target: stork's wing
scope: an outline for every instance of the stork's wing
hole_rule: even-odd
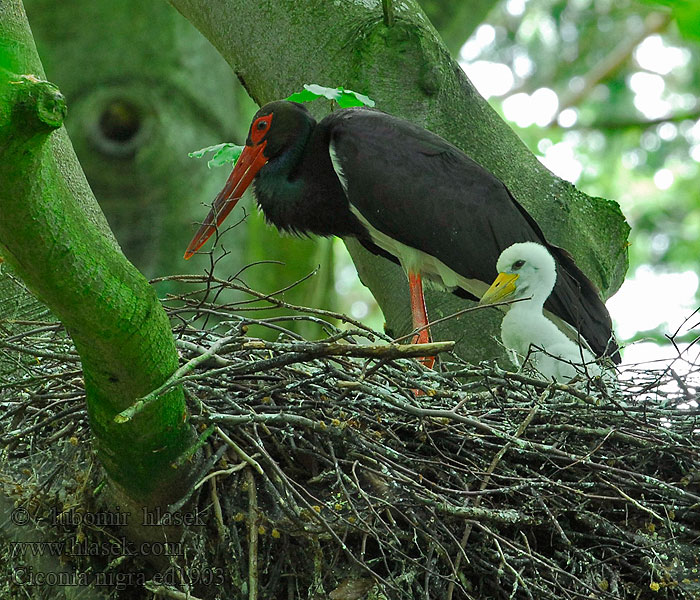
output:
[[[558,279],[545,308],[577,329],[597,355],[615,355],[617,348],[612,338],[610,317],[594,286],[576,265],[569,253],[547,243],[538,225],[513,197],[502,182],[444,139],[424,129],[377,111],[360,109],[340,111],[325,118],[323,124],[329,128],[333,164],[340,177],[352,210],[370,228],[394,241],[434,257],[464,279],[478,281],[487,287],[497,275],[495,265],[502,250],[516,242],[533,241],[547,245],[557,262]]]

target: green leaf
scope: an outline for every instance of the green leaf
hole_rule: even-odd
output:
[[[288,101],[299,102],[310,102],[320,97],[324,97],[333,100],[337,100],[340,95],[340,90],[336,88],[329,88],[313,84],[304,84],[304,91],[294,93],[287,98]]]
[[[351,90],[345,90],[338,88],[343,91],[338,101],[339,106],[343,107],[362,106],[368,106],[373,107],[375,106],[375,102],[367,96]]]
[[[669,7],[673,16],[677,23],[679,30],[683,36],[688,39],[700,39],[700,3],[695,0],[642,0],[644,3],[659,6]]]
[[[303,91],[292,94],[286,100],[297,102],[309,102],[321,97],[336,101],[341,108],[357,106],[374,106],[375,102],[367,96],[341,87],[335,88],[329,88],[314,84],[305,84]],[[214,153],[212,158],[207,163],[209,168],[222,166],[231,163],[235,163],[245,147],[229,143],[222,143],[187,153],[190,158],[202,158],[209,153]]]
[[[213,156],[207,163],[209,168],[222,166],[231,163],[235,163],[245,147],[229,143],[219,144],[188,153],[188,156],[194,158],[203,158],[207,153],[214,152]]]
[[[192,158],[201,158],[205,156],[209,152],[218,151],[227,144],[222,143],[216,145],[203,148],[199,150],[188,153],[188,156]]]
[[[299,103],[309,102],[314,100],[320,96],[308,90],[303,90],[303,91],[295,93],[286,98],[286,100]]]
[[[304,90],[290,95],[287,100],[295,102],[309,102],[321,97],[336,101],[340,107],[365,106],[373,107],[376,103],[367,96],[351,90],[345,90],[343,87],[333,88],[324,87],[316,84],[304,84]]]

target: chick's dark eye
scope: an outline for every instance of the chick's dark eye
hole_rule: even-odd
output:
[[[259,130],[263,130],[267,128],[268,124],[268,122],[264,120],[263,121],[259,121],[257,124],[257,129]]]
[[[525,263],[525,261],[523,260],[519,260],[515,262],[514,262],[512,266],[513,271],[514,270],[517,270],[523,267]]]

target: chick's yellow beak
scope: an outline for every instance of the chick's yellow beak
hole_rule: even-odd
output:
[[[494,303],[506,299],[516,291],[516,287],[515,283],[519,276],[518,274],[510,274],[501,272],[489,288],[482,297],[479,303],[481,305]]]

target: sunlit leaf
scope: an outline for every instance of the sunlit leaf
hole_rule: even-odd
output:
[[[213,152],[219,150],[227,144],[222,143],[216,145],[203,148],[199,150],[188,153],[188,156],[192,158],[201,158],[205,156],[209,152]]]
[[[286,100],[297,102],[308,102],[321,97],[336,101],[340,107],[363,106],[368,106],[373,107],[376,103],[367,96],[351,90],[345,90],[343,87],[333,88],[324,87],[316,84],[304,84],[304,90],[290,95]]]
[[[222,166],[231,163],[235,163],[245,147],[229,143],[222,143],[188,153],[188,156],[192,158],[202,158],[209,153],[214,153],[213,157],[207,163],[209,168]]]
[[[367,96],[351,90],[346,90],[339,88],[342,92],[338,102],[339,106],[343,107],[360,106],[368,106],[373,107],[375,106],[375,102]]]

